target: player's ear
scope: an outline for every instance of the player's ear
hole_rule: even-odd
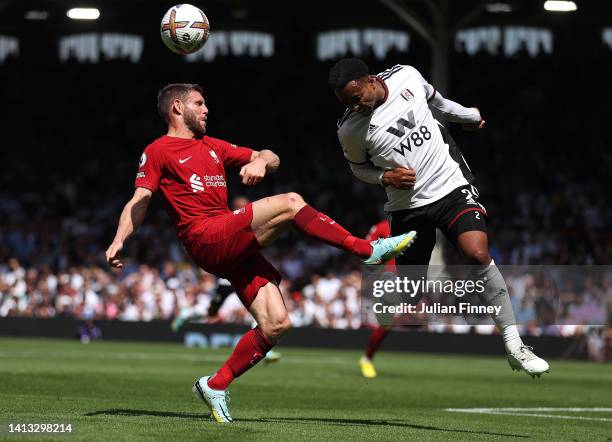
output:
[[[172,111],[176,113],[176,114],[181,115],[183,112],[183,104],[181,100],[175,99],[173,103]]]

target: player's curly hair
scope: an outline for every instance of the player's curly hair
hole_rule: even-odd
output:
[[[330,70],[328,80],[328,85],[335,89],[341,89],[345,87],[348,82],[361,78],[365,76],[369,75],[369,69],[367,65],[363,60],[356,58],[346,58],[338,61]]]
[[[199,84],[179,83],[175,83],[173,84],[169,84],[165,86],[158,92],[157,99],[157,110],[161,117],[168,121],[169,117],[170,108],[174,100],[178,99],[184,101],[191,91],[196,91],[203,95],[203,89]]]

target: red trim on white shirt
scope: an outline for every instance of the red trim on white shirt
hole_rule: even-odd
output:
[[[376,80],[383,86],[385,93],[383,100],[377,107],[385,103],[388,97],[389,93],[388,88],[383,80],[378,77],[375,77]]]

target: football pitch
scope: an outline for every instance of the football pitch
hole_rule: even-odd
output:
[[[283,356],[280,362],[267,365],[262,363],[232,384],[230,410],[236,422],[224,425],[210,422],[206,407],[191,394],[192,383],[197,377],[212,373],[227,356],[231,349],[188,349],[176,344],[98,342],[86,345],[74,341],[0,338],[0,440],[41,439],[31,434],[7,433],[8,423],[70,423],[74,432],[61,438],[71,440],[366,440],[612,440],[612,369],[611,365],[551,360],[551,373],[535,381],[523,373],[512,372],[503,357],[462,356],[381,352],[376,359],[379,377],[373,380],[363,380],[358,370],[359,351],[294,349],[280,347]]]

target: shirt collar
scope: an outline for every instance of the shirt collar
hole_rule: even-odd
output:
[[[388,97],[389,93],[388,88],[384,80],[376,76],[375,79],[376,80],[381,84],[384,89],[385,94],[384,95],[383,101],[377,106],[375,107],[378,107],[385,103]]]

